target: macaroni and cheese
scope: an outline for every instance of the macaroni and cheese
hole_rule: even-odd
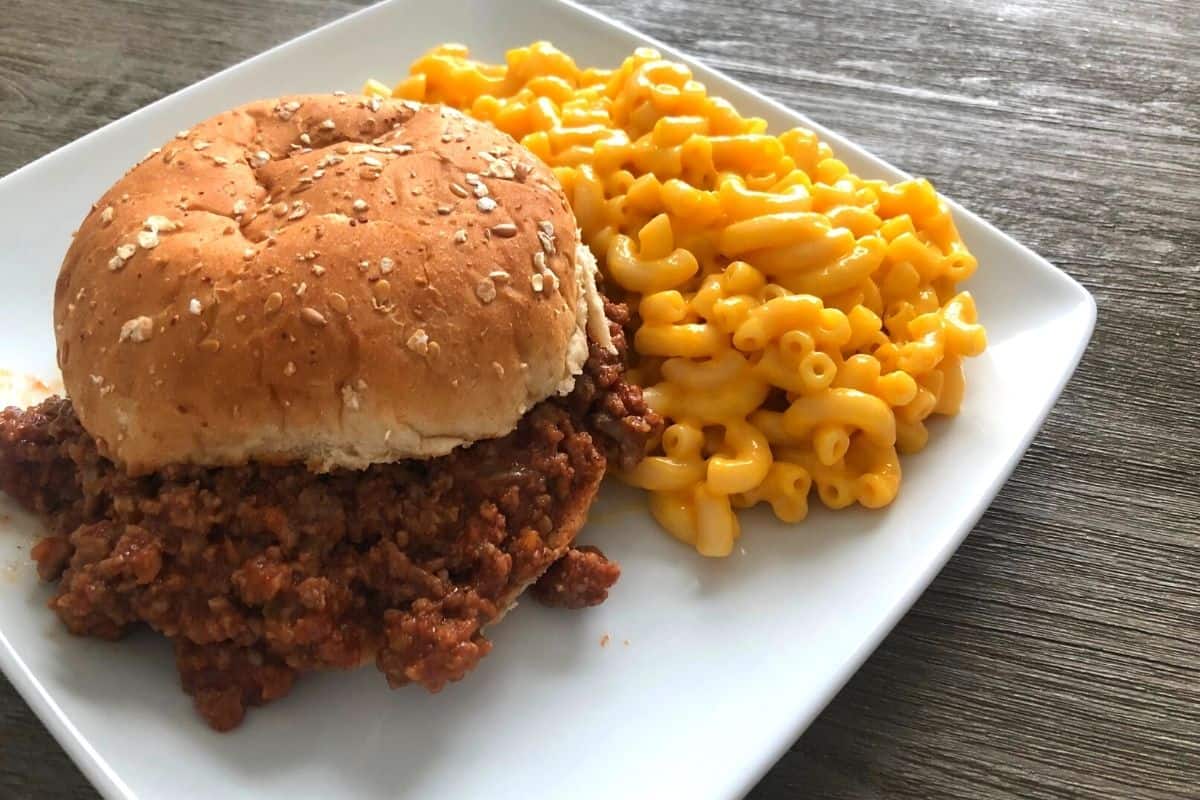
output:
[[[956,414],[964,396],[963,359],[983,352],[987,341],[970,294],[956,287],[977,268],[942,200],[922,178],[895,183],[859,178],[813,132],[799,127],[773,136],[762,119],[742,117],[727,101],[710,95],[686,67],[641,47],[614,70],[583,68],[545,41],[508,52],[505,65],[475,61],[461,45],[439,45],[412,64],[410,75],[393,88],[370,80],[366,92],[453,106],[506,131],[554,168],[571,201],[580,228],[609,281],[638,309],[631,374],[669,425],[654,453],[622,478],[650,492],[652,512],[662,527],[706,556],[727,556],[740,532],[736,510],[765,502],[783,522],[800,522],[807,515],[810,492],[829,508],[887,506],[896,496],[902,475],[899,456],[925,447],[929,416]]]

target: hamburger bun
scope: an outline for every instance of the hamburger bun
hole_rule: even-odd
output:
[[[136,475],[171,464],[226,465],[302,461],[319,470],[442,455],[460,445],[508,434],[531,406],[554,394],[569,391],[588,354],[588,334],[607,344],[607,327],[594,284],[595,263],[580,244],[575,220],[554,173],[507,135],[447,108],[345,95],[302,95],[249,103],[181,132],[126,174],[94,205],[65,257],[56,288],[54,321],[62,379],[82,423],[105,455]]]

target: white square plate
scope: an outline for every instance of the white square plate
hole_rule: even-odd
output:
[[[331,797],[736,797],[747,791],[804,729],[922,591],[989,504],[1035,433],[1077,363],[1094,325],[1095,305],[1085,290],[1050,264],[970,213],[954,206],[962,234],[983,265],[970,285],[990,334],[991,349],[969,365],[967,401],[960,417],[936,424],[930,447],[907,461],[900,499],[887,510],[813,514],[802,527],[780,527],[765,513],[748,519],[739,552],[727,560],[705,561],[656,530],[637,495],[610,486],[583,536],[621,561],[625,574],[609,601],[596,610],[572,613],[525,605],[494,631],[495,650],[467,680],[434,697],[414,688],[391,693],[375,670],[304,677],[290,697],[250,714],[242,729],[223,736],[208,731],[180,690],[168,645],[148,634],[117,645],[69,636],[45,605],[50,590],[38,584],[27,553],[39,526],[9,503],[0,524],[0,667],[91,780],[107,798]],[[548,38],[587,65],[615,66],[636,46],[650,44],[691,65],[698,78],[745,113],[765,117],[775,131],[801,123],[818,130],[850,167],[865,176],[899,179],[904,174],[822,127],[662,45],[561,0],[395,0],[365,10],[243,63],[126,117],[0,180],[0,290],[8,329],[0,342],[0,365],[20,373],[54,374],[50,296],[72,226],[127,166],[173,133],[234,104],[276,94],[358,88],[366,77],[398,80],[410,59],[442,40],[463,41],[479,56],[500,60],[507,48]]]

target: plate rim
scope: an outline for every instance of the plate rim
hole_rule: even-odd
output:
[[[1097,315],[1096,300],[1079,281],[985,219],[950,198],[943,196],[956,217],[969,219],[988,233],[1014,246],[1047,278],[1056,282],[1067,295],[1061,304],[1074,339],[1066,363],[1004,464],[993,473],[971,512],[961,517],[939,550],[911,575],[903,592],[866,636],[861,637],[830,679],[812,694],[818,701],[797,715],[792,725],[756,758],[733,769],[723,797],[741,797],[748,793],[786,752],[871,655],[954,554],[1005,485],[1074,374],[1094,332]],[[0,669],[71,759],[106,800],[142,800],[80,731],[30,668],[0,628]],[[880,171],[911,175],[808,116],[638,29],[573,0],[532,0],[538,3],[562,6],[587,24],[614,28],[688,65],[692,70],[731,85],[783,115],[797,116],[839,149],[848,149]],[[109,122],[37,158],[0,177],[0,193],[25,174],[88,143],[111,128],[152,112],[183,93],[196,89],[308,39],[322,36],[327,30],[405,0],[380,0],[248,57]]]

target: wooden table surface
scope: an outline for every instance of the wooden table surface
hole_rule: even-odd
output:
[[[889,161],[934,183],[1080,280],[1100,304],[1097,332],[1073,381],[1004,490],[944,571],[847,687],[753,792],[751,798],[1200,797],[1200,423],[1200,5],[1193,0],[1129,3],[1118,0],[664,0],[595,0],[589,4],[701,58],[849,136]],[[0,14],[0,175],[204,76],[352,10],[360,3],[296,0],[120,2],[4,0]],[[7,683],[0,679],[0,796],[7,798],[93,798],[95,793]]]

